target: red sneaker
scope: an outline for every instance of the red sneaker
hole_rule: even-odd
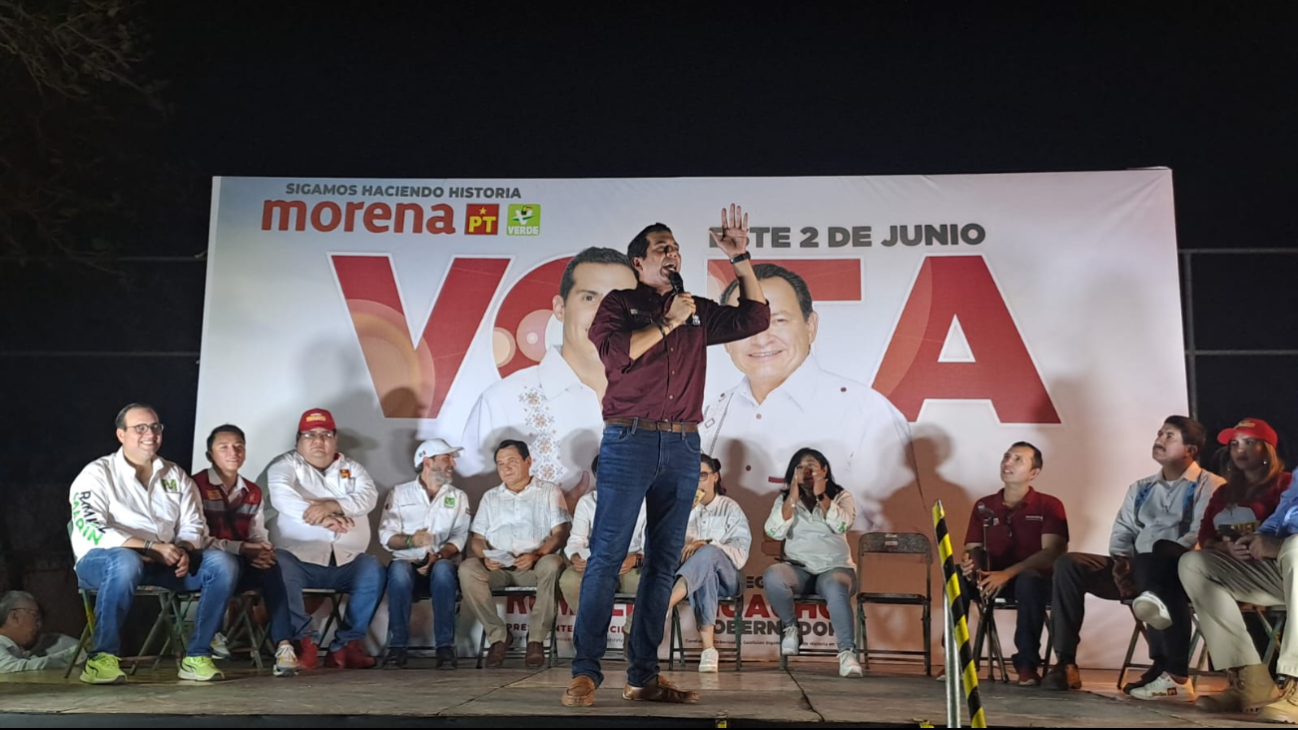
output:
[[[305,637],[297,642],[297,652],[299,668],[305,670],[313,670],[317,668],[318,663],[319,651],[318,647],[311,637]]]

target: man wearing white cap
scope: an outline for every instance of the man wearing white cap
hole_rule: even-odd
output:
[[[464,549],[470,530],[469,502],[466,493],[452,485],[457,458],[463,449],[450,446],[444,439],[431,439],[420,444],[414,456],[414,465],[419,478],[393,487],[386,500],[380,525],[380,540],[393,557],[388,569],[389,648],[383,663],[384,668],[402,668],[406,665],[411,607],[416,590],[432,597],[437,669],[454,669],[456,664],[454,643],[458,559]]]

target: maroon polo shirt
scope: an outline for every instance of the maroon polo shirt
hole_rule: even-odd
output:
[[[640,418],[658,421],[697,423],[701,420],[706,367],[706,346],[742,339],[763,332],[769,326],[770,310],[767,304],[741,298],[737,306],[722,306],[705,298],[694,297],[700,325],[682,324],[634,361],[629,354],[632,333],[663,320],[672,295],[663,295],[640,283],[635,289],[611,291],[602,301],[588,333],[604,364],[608,385],[602,404],[604,418]]]
[[[1040,493],[1029,486],[1028,494],[1011,510],[1006,507],[1003,500],[1004,490],[977,500],[971,512],[965,543],[984,544],[990,557],[990,565],[993,570],[1003,570],[1042,550],[1042,534],[1052,534],[1062,536],[1066,542],[1069,536],[1066,514],[1062,502],[1055,497]],[[983,532],[984,518],[977,507],[980,503],[992,512],[985,541]]]

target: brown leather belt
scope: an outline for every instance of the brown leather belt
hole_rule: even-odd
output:
[[[697,424],[681,422],[659,421],[637,418],[611,418],[605,420],[605,425],[616,425],[627,426],[637,430],[660,431],[680,433],[690,433],[697,432]]]

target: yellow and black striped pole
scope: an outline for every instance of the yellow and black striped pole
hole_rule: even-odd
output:
[[[956,566],[954,560],[951,540],[945,520],[945,513],[940,500],[934,504],[932,514],[944,579],[948,613],[952,618],[950,622],[954,627],[955,643],[958,648],[960,673],[972,728],[986,728],[987,724],[978,689],[977,671],[973,659],[967,618],[964,608],[964,603],[960,598],[960,585]],[[955,681],[955,677],[947,676],[947,682]]]

